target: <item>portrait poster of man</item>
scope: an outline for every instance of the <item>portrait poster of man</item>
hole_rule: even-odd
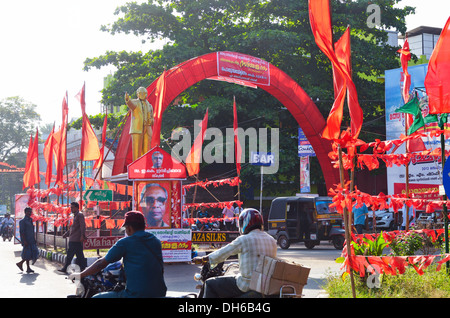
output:
[[[171,181],[153,181],[151,182],[138,182],[134,185],[136,186],[135,191],[136,208],[143,213],[146,219],[146,228],[171,228]]]

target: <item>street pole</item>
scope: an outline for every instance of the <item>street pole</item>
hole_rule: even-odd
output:
[[[448,232],[448,219],[447,208],[446,204],[443,204],[444,224],[445,249],[445,251],[448,255],[449,251]],[[444,170],[445,160],[446,160],[445,153],[445,138],[443,133],[442,132],[440,137],[441,145],[441,157],[442,171]],[[443,132],[444,128],[444,122],[442,119],[440,122],[440,128]],[[446,262],[447,273],[449,273],[450,271],[450,262]],[[442,197],[442,201],[447,201],[447,196],[444,192],[444,194]]]
[[[261,176],[260,187],[260,212],[262,215],[262,202],[263,186],[263,167],[261,164],[260,171]]]

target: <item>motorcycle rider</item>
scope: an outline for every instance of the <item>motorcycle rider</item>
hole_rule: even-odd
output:
[[[12,227],[14,224],[14,220],[10,218],[10,214],[8,213],[6,213],[4,218],[1,223],[1,227],[0,234],[3,235],[5,229],[7,229],[7,226],[11,225]]]
[[[194,263],[199,264],[209,262],[214,266],[224,261],[229,257],[237,254],[239,258],[239,266],[240,272],[236,277],[232,276],[223,276],[210,278],[205,281],[204,298],[231,298],[238,297],[249,291],[251,276],[257,265],[260,256],[267,256],[275,258],[277,251],[277,245],[275,239],[263,230],[263,219],[261,214],[255,209],[249,208],[243,210],[239,216],[239,230],[242,235],[238,237],[229,244],[212,253],[207,256],[193,258]]]
[[[167,290],[164,280],[163,271],[163,264],[161,242],[152,234],[145,231],[145,217],[140,211],[130,211],[125,214],[125,220],[124,225],[127,236],[119,240],[108,252],[104,257],[98,259],[90,266],[80,273],[74,273],[69,276],[69,280],[80,279],[95,274],[103,269],[109,264],[118,261],[123,258],[124,267],[126,279],[126,288],[118,292],[113,291],[96,294],[93,298],[117,298],[164,297]]]

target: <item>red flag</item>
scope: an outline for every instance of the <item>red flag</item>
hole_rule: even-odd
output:
[[[67,134],[68,112],[68,103],[67,90],[66,94],[63,99],[62,106],[62,123],[60,131],[60,136],[59,138],[57,160],[55,161],[56,167],[56,179],[55,183],[59,185],[63,185],[63,170],[66,165],[67,157]]]
[[[412,138],[414,139],[407,140],[406,143],[406,152],[408,153],[413,152],[417,152],[426,150],[426,146],[425,146],[423,141],[422,138]],[[407,132],[409,128],[413,122],[413,116],[410,114],[405,114],[405,124],[406,130]]]
[[[107,112],[105,115],[104,122],[102,130],[102,146],[100,149],[100,156],[96,163],[94,167],[96,169],[100,169],[101,165],[102,166],[104,159],[104,151],[106,139],[107,121]]]
[[[348,80],[347,81],[347,102],[351,119],[351,129],[352,135],[355,139],[359,136],[363,121],[363,113],[361,108],[359,104],[356,87],[352,79],[351,55],[350,32],[350,28],[347,28],[342,37],[338,41],[335,46],[335,52],[338,60],[340,64],[345,72],[345,76]]]
[[[402,98],[406,104],[409,100],[410,96],[409,92],[411,83],[411,76],[408,72],[408,63],[411,59],[411,55],[410,50],[409,43],[406,38],[402,48],[396,52],[400,53],[400,57],[401,65],[403,73],[403,79]],[[420,138],[415,138],[406,142],[406,152],[416,152],[426,150],[423,140]],[[407,132],[413,121],[413,116],[410,114],[405,114],[405,127]]]
[[[235,98],[234,96],[233,105],[234,121],[233,121],[234,141],[235,147],[236,167],[238,176],[240,176],[241,164],[241,159],[242,151],[239,140],[238,135],[238,125],[237,114]]]
[[[85,84],[83,84],[81,91],[75,96],[79,99],[82,111],[82,134],[80,154],[80,160],[82,161],[97,160],[100,156],[100,151],[97,138],[95,133],[92,128],[87,115],[85,111]]]
[[[197,136],[194,142],[186,159],[186,167],[188,171],[189,176],[194,175],[199,173],[202,148],[205,133],[207,128],[208,116],[208,108],[203,120],[200,124],[201,130]]]
[[[44,157],[44,158],[47,164],[45,182],[46,183],[48,187],[50,187],[52,175],[53,161],[54,151],[54,147],[56,143],[56,140],[54,136],[55,132],[54,131],[54,125],[53,128],[46,141],[44,145],[44,151],[43,149]]]
[[[428,66],[427,74],[425,80],[425,85],[429,102],[429,114],[450,113],[450,17],[446,23],[443,29],[431,56]]]
[[[331,61],[334,66],[339,64],[335,55],[332,43],[332,31],[330,11],[329,0],[309,0],[309,15],[312,32],[314,36],[315,42],[321,50]]]
[[[409,92],[411,81],[411,77],[409,73],[408,72],[408,61],[411,60],[411,55],[409,46],[409,42],[406,38],[402,48],[396,52],[400,53],[400,56],[401,64],[403,72],[403,83],[402,96],[405,103],[409,102]]]
[[[363,113],[358,101],[356,88],[351,77],[350,48],[350,36],[348,27],[342,38],[336,44],[336,53],[332,44],[332,33],[329,0],[309,0],[309,14],[311,27],[316,43],[321,50],[330,60],[333,66],[335,94],[335,100],[328,119],[327,120],[327,126],[321,136],[327,139],[338,139],[340,132],[340,127],[342,119],[343,105],[346,90],[348,94],[348,104],[351,121],[351,131],[352,137],[356,139],[360,132],[363,120]]]
[[[36,135],[33,142],[31,136],[30,139],[29,146],[24,174],[23,179],[23,189],[34,186],[36,183],[40,183],[39,167],[38,150],[38,130],[36,130]]]
[[[33,150],[33,139],[31,135],[30,138],[29,145],[28,149],[26,162],[24,171],[23,182],[23,189],[30,186],[29,183],[29,174],[30,164],[32,156]]]
[[[329,114],[326,127],[322,132],[322,137],[329,140],[339,139],[340,133],[340,128],[343,116],[343,109],[347,88],[347,84],[345,76],[340,68],[333,65],[333,80],[335,100]],[[336,51],[335,55],[341,65],[349,65],[350,49],[350,44],[348,31],[348,27],[346,33],[336,42],[335,47]]]
[[[155,94],[156,96],[156,104],[154,108],[154,120],[152,137],[151,144],[150,148],[160,145],[160,137],[161,127],[163,108],[163,104],[165,96],[166,85],[165,81],[166,73],[165,69],[157,81]]]

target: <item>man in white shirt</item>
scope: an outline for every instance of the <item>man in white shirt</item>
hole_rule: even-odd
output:
[[[277,251],[277,245],[275,239],[263,231],[263,219],[260,213],[254,209],[245,209],[239,216],[239,225],[241,235],[229,244],[212,253],[207,256],[193,258],[195,264],[210,262],[212,267],[224,261],[229,257],[233,255],[238,255],[239,259],[239,267],[240,273],[236,276],[226,276],[214,277],[206,280],[204,288],[204,298],[231,298],[238,297],[250,290],[249,287],[252,273],[256,268],[260,256],[267,256],[275,258]]]
[[[10,214],[8,212],[6,215],[5,213],[5,218],[1,221],[0,230],[0,234],[3,234],[3,230],[7,227],[5,226],[12,225],[13,227],[14,223],[14,220],[10,218]]]
[[[225,206],[222,212],[222,216],[224,220],[225,230],[228,231],[232,231],[232,226],[234,223],[234,219],[235,215],[234,210],[232,207],[229,207]]]

